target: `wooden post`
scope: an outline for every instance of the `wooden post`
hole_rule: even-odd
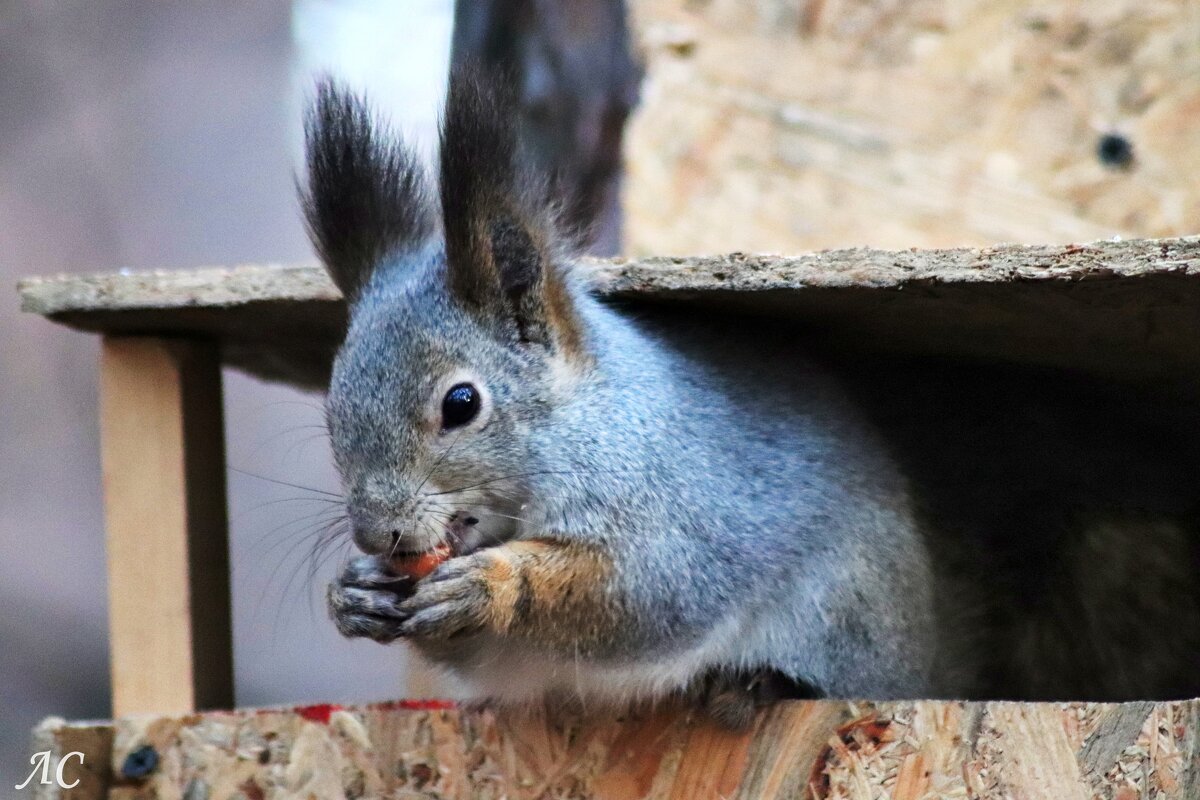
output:
[[[207,708],[233,707],[233,684],[228,545],[220,363],[216,343],[145,337],[107,337],[103,341],[101,379],[101,437],[107,537],[113,706],[114,715],[187,712]]]

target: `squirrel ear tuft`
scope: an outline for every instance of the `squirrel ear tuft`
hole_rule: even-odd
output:
[[[578,353],[581,333],[561,260],[562,242],[559,236],[547,181],[535,173],[522,157],[515,125],[519,108],[511,80],[486,76],[471,64],[459,64],[451,72],[448,97],[441,130],[440,184],[449,284],[453,295],[473,310],[513,321],[521,341],[536,342]]]
[[[427,188],[424,172],[414,153],[373,114],[364,99],[326,77],[318,81],[315,99],[305,117],[307,183],[299,189],[308,233],[329,274],[348,301],[353,301],[381,261],[398,253],[421,246],[436,232],[435,206]]]

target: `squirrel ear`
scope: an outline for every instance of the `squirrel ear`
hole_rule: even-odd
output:
[[[473,310],[514,321],[521,341],[536,342],[579,353],[580,331],[567,277],[559,263],[561,248],[547,182],[535,174],[521,158],[513,117],[518,109],[511,82],[486,78],[471,65],[457,65],[451,72],[447,104],[441,128],[440,185],[449,283],[452,294]]]
[[[436,219],[424,172],[414,153],[373,114],[364,99],[326,77],[318,81],[316,96],[305,117],[307,184],[299,189],[308,233],[330,276],[348,301],[353,302],[380,262],[403,251],[420,247],[436,232]]]

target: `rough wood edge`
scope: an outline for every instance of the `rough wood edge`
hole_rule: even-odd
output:
[[[876,250],[867,248],[830,250],[791,256],[734,253],[722,255],[586,261],[598,292],[611,295],[649,295],[704,291],[745,292],[831,288],[899,289],[911,284],[978,284],[1039,281],[1078,281],[1141,277],[1159,274],[1200,274],[1200,237],[1093,242],[1081,245],[998,245],[994,247],[933,250]],[[134,310],[237,306],[255,302],[339,302],[340,295],[319,266],[248,265],[230,268],[217,267],[172,271],[127,272],[26,278],[17,284],[23,310],[48,316]]]

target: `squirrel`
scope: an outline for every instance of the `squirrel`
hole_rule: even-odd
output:
[[[501,85],[461,67],[451,75],[440,144],[440,216],[416,155],[378,123],[363,98],[323,80],[306,121],[307,161],[306,218],[316,249],[350,306],[349,330],[335,360],[326,401],[334,457],[345,486],[354,542],[366,555],[352,561],[328,592],[331,611],[341,633],[386,642],[402,637],[480,696],[519,703],[559,692],[616,704],[698,688],[714,714],[740,721],[777,675],[814,694],[887,698],[930,694],[934,628],[928,557],[908,506],[903,478],[830,376],[790,354],[786,359],[759,340],[703,325],[653,325],[607,306],[589,294],[556,221],[546,184],[524,167]],[[425,552],[447,542],[455,554],[403,597],[387,564],[395,555]]]
[[[640,316],[593,296],[558,218],[548,181],[530,170],[518,144],[507,85],[463,66],[451,73],[442,127],[436,192],[415,153],[376,116],[364,98],[326,78],[305,120],[308,177],[301,193],[307,225],[317,253],[349,305],[349,328],[335,358],[326,400],[328,428],[359,556],[349,561],[327,591],[331,615],[343,636],[408,642],[479,698],[516,705],[555,696],[616,705],[686,694],[731,728],[747,725],[756,708],[781,696],[907,698],[1019,695],[1013,684],[985,687],[978,675],[1008,673],[994,665],[1007,654],[987,649],[989,614],[966,596],[988,576],[986,552],[970,574],[946,575],[971,559],[947,557],[905,470],[869,416],[834,376],[760,323]],[[452,555],[425,578],[406,580],[391,564],[442,548]],[[1037,671],[1038,655],[1030,649],[1027,675]],[[1055,634],[1039,629],[1038,642],[1052,645]]]

